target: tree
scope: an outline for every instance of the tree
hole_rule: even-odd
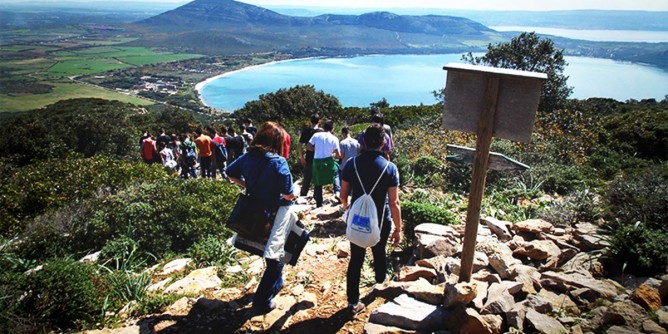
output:
[[[388,108],[391,106],[384,96],[382,99],[376,102],[370,104],[369,110],[372,115],[378,113],[380,113],[383,109]]]
[[[470,52],[462,57],[462,61],[475,65],[482,65],[527,71],[547,73],[548,77],[542,88],[539,110],[544,111],[550,111],[562,108],[572,92],[572,87],[567,86],[568,76],[563,75],[564,68],[567,64],[563,57],[563,50],[556,49],[552,41],[548,38],[541,39],[535,32],[524,32],[507,43],[500,43],[494,46],[489,44],[485,55],[481,57],[474,57]]]
[[[318,113],[321,118],[329,118],[335,116],[341,110],[341,106],[337,98],[330,94],[326,94],[322,90],[316,91],[313,85],[298,85],[288,89],[280,89],[276,92],[261,95],[258,100],[250,101],[245,104],[244,107],[236,111],[233,116],[239,119],[250,118],[257,123],[261,123],[265,121],[277,121],[286,123],[290,123],[297,120],[306,120],[314,113]]]

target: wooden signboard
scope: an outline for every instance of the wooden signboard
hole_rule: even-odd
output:
[[[468,204],[460,273],[460,281],[469,281],[471,277],[475,246],[482,202],[490,156],[490,148],[493,136],[525,142],[530,140],[543,81],[547,79],[547,74],[452,63],[442,67],[448,72],[446,82],[443,121],[443,126],[448,129],[470,132],[477,135],[474,157],[473,172]]]

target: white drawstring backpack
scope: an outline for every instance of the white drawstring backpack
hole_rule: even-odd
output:
[[[347,222],[346,236],[351,243],[363,248],[372,247],[378,243],[380,239],[380,228],[378,222],[378,217],[376,207],[371,194],[384,174],[389,165],[388,162],[375,183],[370,192],[367,193],[357,170],[356,163],[356,158],[354,158],[353,163],[358,180],[363,190],[364,194],[357,199],[346,212],[343,219]],[[382,219],[385,213],[385,205],[383,205],[383,214]]]

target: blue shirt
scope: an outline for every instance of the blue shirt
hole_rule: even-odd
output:
[[[228,166],[226,171],[228,176],[243,179],[245,180],[247,189],[252,197],[258,200],[267,209],[275,209],[281,206],[288,206],[292,204],[291,201],[283,199],[282,194],[293,194],[293,182],[291,173],[286,159],[274,153],[268,152],[264,154],[257,150],[254,150],[242,155]],[[258,170],[263,167],[262,171]]]
[[[371,195],[375,203],[379,218],[382,217],[383,208],[385,207],[385,219],[388,219],[390,215],[389,203],[387,202],[388,188],[399,186],[399,177],[398,170],[395,164],[386,160],[381,151],[363,151],[360,155],[348,161],[343,170],[342,179],[351,185],[353,194],[351,204],[364,193],[356,174],[355,169],[356,164],[360,178],[364,184],[364,189],[369,193],[380,176],[380,180]],[[381,173],[387,164],[389,164],[381,178]]]

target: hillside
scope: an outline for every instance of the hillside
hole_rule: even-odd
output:
[[[211,54],[277,50],[288,51],[303,49],[336,49],[340,54],[353,53],[388,52],[397,53],[407,52],[418,53],[426,52],[465,51],[501,40],[503,36],[479,23],[461,17],[428,15],[424,16],[398,15],[387,12],[376,12],[359,15],[322,15],[314,17],[302,17],[283,15],[267,9],[231,0],[196,0],[178,8],[136,23],[128,27],[143,34],[142,38],[132,44],[138,45],[167,47]]]

